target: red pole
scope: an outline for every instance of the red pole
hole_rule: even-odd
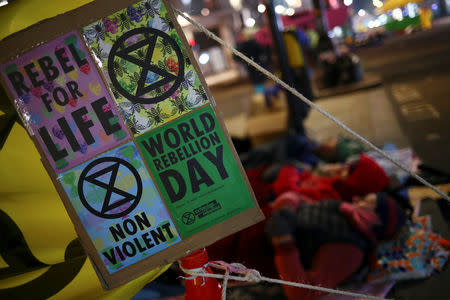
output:
[[[197,277],[193,279],[185,279],[185,300],[196,300],[200,299],[211,300],[221,300],[222,287],[216,278],[202,277]],[[194,252],[190,255],[181,259],[180,262],[182,268],[186,270],[200,271],[203,266],[208,263],[208,256],[205,248],[203,248]],[[206,270],[209,273],[214,273],[210,267],[207,267]]]

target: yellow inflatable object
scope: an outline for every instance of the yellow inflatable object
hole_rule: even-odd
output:
[[[93,0],[72,0],[68,1],[46,0],[15,0],[9,4],[0,8],[0,40],[13,33],[26,28],[40,21],[74,9],[90,2]]]
[[[40,160],[38,153],[25,130],[16,122],[0,154],[0,299],[128,299],[135,295],[142,287],[162,274],[170,265],[155,269],[125,285],[109,291],[103,290],[90,261],[86,256],[78,240],[72,224],[56,191]],[[0,8],[0,39],[42,20],[73,9],[92,1],[84,0],[58,1],[41,0],[18,0]],[[1,98],[0,102],[9,101]],[[0,113],[0,118],[7,116]]]
[[[135,295],[145,285],[153,280],[166,270],[169,266],[158,268],[121,287],[108,291],[103,290],[91,264],[80,245],[72,224],[53,185],[40,161],[40,157],[32,142],[23,128],[16,123],[13,128],[3,148],[0,152],[0,237],[0,299],[44,299],[48,298],[57,299],[128,299]]]

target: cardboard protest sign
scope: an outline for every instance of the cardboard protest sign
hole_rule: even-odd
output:
[[[144,165],[134,144],[129,143],[112,150],[60,175],[60,180],[90,238],[110,273],[113,273],[142,259],[162,250],[180,241],[180,237],[147,170]]]
[[[212,108],[209,105],[168,124],[137,138],[139,147],[162,193],[178,227],[184,237],[188,237],[222,221],[252,206],[251,196],[239,170]],[[230,191],[240,196],[236,197],[231,196]]]
[[[156,267],[169,263],[259,221],[263,218],[244,172],[222,122],[216,115],[214,104],[202,76],[170,7],[165,0],[148,0],[137,2],[130,0],[98,0],[80,8],[37,24],[0,42],[0,79],[42,157],[42,161],[61,197],[78,235],[104,287],[108,289],[125,283]]]
[[[150,130],[191,111],[207,102],[208,98],[189,58],[164,4],[159,1],[147,1],[139,2],[93,23],[83,28],[83,32],[88,44],[101,62],[102,68],[113,92],[127,124],[136,135]]]
[[[69,169],[91,157],[117,145],[129,136],[113,102],[91,59],[85,46],[77,32],[72,32],[33,50],[18,58],[1,66],[2,75],[22,114],[28,122],[31,132],[36,135],[38,141],[52,167],[57,172]]]

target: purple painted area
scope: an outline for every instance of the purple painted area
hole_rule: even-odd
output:
[[[129,139],[129,134],[104,84],[97,71],[85,46],[78,33],[74,31],[41,46],[0,67],[0,71],[18,106],[23,113],[24,119],[28,121],[30,127],[56,173],[67,170],[103,152],[108,150]]]

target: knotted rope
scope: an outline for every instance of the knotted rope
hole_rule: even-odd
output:
[[[182,271],[191,277],[184,277],[184,279],[193,279],[197,277],[223,279],[222,288],[222,300],[226,300],[226,293],[229,280],[254,283],[258,283],[263,281],[266,282],[291,286],[295,287],[309,289],[329,293],[337,294],[346,296],[377,300],[387,300],[387,299],[374,296],[361,294],[352,292],[328,288],[306,284],[275,279],[262,276],[257,270],[247,268],[243,265],[238,263],[233,263],[229,264],[222,261],[215,261],[206,263],[202,268],[190,269],[185,269],[179,264]],[[208,267],[222,271],[225,274],[216,274],[208,273],[206,269]],[[234,274],[236,275],[229,275]]]

